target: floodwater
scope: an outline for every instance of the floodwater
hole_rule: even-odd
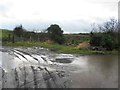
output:
[[[28,48],[11,48],[5,47],[0,49],[0,58],[2,58],[0,61],[0,67],[2,75],[0,79],[0,88],[49,88],[118,88],[118,56],[116,55],[75,55],[69,54],[57,53],[50,51],[50,50],[38,47]]]

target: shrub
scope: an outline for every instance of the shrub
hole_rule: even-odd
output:
[[[50,39],[57,43],[61,44],[65,43],[64,42],[63,30],[60,30],[62,29],[58,26],[60,25],[55,24],[53,25],[51,25],[51,26],[47,28],[48,34]]]

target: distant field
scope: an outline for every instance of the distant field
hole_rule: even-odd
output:
[[[82,33],[78,34],[64,34],[66,41],[64,41],[70,45],[79,45],[79,43],[88,42],[89,42],[90,38],[90,35],[85,33]]]
[[[74,44],[78,44],[85,41],[89,41],[89,34],[83,33],[79,33],[81,34],[64,34],[66,42],[65,40],[66,43]],[[13,32],[13,31],[5,29],[0,29],[0,38],[8,38],[9,34],[11,34],[12,36]]]
[[[9,34],[10,34],[14,33],[10,30],[4,29],[0,29],[0,38],[7,38]]]

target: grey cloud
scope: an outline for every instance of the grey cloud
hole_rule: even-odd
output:
[[[86,32],[90,32],[91,31],[90,24],[89,22],[81,20],[77,20],[79,21],[75,20],[77,21],[65,22],[61,23],[61,25],[63,29],[65,32],[76,33]]]
[[[1,3],[0,4],[0,16],[5,17],[9,17],[9,15],[8,14],[11,9],[12,5],[12,3],[8,1],[7,2]]]
[[[8,17],[7,13],[9,12],[9,8],[7,6],[0,4],[0,16],[4,17]]]
[[[38,21],[39,22],[31,21],[32,22],[22,21],[10,22],[4,23],[2,24],[2,28],[5,28],[13,30],[17,25],[22,24],[24,28],[30,31],[33,30],[42,30],[46,29],[52,24],[57,24],[65,31],[63,32],[75,33],[86,32],[90,32],[91,31],[90,24],[88,22],[84,21],[84,22],[80,20],[76,21],[68,21],[70,22],[66,21],[61,22],[63,21],[59,22],[61,21],[48,21],[44,22]]]

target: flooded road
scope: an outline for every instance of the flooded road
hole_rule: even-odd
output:
[[[59,53],[51,52],[50,50],[38,47],[28,48],[11,48],[5,47],[0,49],[0,59],[1,57],[0,66],[0,70],[2,74],[1,78],[0,79],[0,88],[49,88],[117,88],[118,86],[118,56],[116,55],[76,55]]]

